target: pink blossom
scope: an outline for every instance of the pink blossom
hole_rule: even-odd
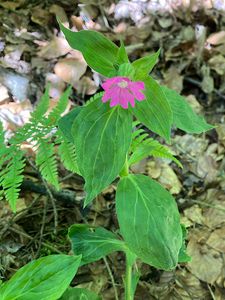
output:
[[[129,102],[133,108],[135,105],[135,99],[139,101],[141,101],[145,99],[145,95],[140,91],[145,89],[144,88],[144,82],[138,81],[139,82],[134,82],[129,79],[125,77],[114,77],[106,80],[102,85],[102,86],[105,91],[102,100],[105,104],[110,98],[110,107],[117,106],[115,105],[119,105],[123,108],[126,109],[128,108],[128,104]]]

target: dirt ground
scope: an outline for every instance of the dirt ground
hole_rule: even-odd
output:
[[[167,0],[117,1],[113,0],[85,1],[21,0],[8,1],[0,0],[0,119],[9,137],[16,129],[27,121],[47,82],[51,83],[50,95],[53,107],[68,83],[74,86],[68,109],[82,104],[100,88],[102,78],[88,67],[80,53],[70,49],[56,22],[56,15],[69,26],[75,30],[92,29],[103,33],[117,44],[122,39],[129,53],[130,61],[161,49],[160,59],[152,74],[155,79],[184,95],[194,110],[205,117],[208,122],[215,125],[215,129],[201,135],[190,135],[174,128],[170,148],[183,164],[183,170],[179,169],[175,164],[161,159],[150,158],[136,165],[132,171],[147,174],[158,181],[173,194],[179,207],[182,222],[188,229],[187,249],[193,260],[188,265],[180,265],[172,272],[163,272],[138,262],[141,275],[135,299],[184,300],[188,299],[225,300],[225,150],[225,0]],[[34,155],[30,144],[25,144],[28,152],[26,171],[18,206],[17,214],[13,214],[7,202],[3,200],[0,204],[0,275],[2,280],[9,279],[16,270],[33,259],[49,254],[70,252],[70,244],[67,238],[67,229],[71,224],[88,222],[115,231],[118,227],[114,206],[115,185],[110,185],[94,202],[88,209],[81,208],[84,195],[82,178],[69,173],[59,164],[61,190],[57,192],[48,187],[32,163]],[[115,253],[105,259],[81,268],[71,284],[81,287],[87,287],[102,295],[104,300],[116,299],[115,292],[121,300],[123,296],[122,276],[125,268],[123,254]]]

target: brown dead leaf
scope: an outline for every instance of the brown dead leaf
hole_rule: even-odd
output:
[[[82,59],[83,60],[79,60],[74,58],[66,58],[59,60],[54,67],[54,71],[58,77],[62,79],[63,81],[68,83],[72,85],[75,85],[76,81],[77,83],[81,77],[86,71],[87,66],[86,62]]]
[[[147,170],[148,176],[152,177],[154,179],[160,178],[159,177],[161,173],[161,168],[160,166],[156,161],[152,160],[147,163],[147,168],[146,166]]]
[[[200,178],[204,178],[205,184],[212,183],[210,182],[214,182],[217,180],[218,170],[216,162],[212,156],[205,154],[198,158],[196,173]]]
[[[50,82],[50,85],[49,96],[54,99],[59,99],[62,94],[65,88],[65,84],[63,80],[55,74],[53,73],[50,73],[46,74],[46,82]]]
[[[0,104],[4,103],[5,101],[9,100],[9,97],[8,90],[5,86],[0,83]]]
[[[162,163],[161,166],[161,173],[158,179],[158,180],[165,188],[169,190],[171,194],[179,194],[182,188],[182,186],[176,174],[172,168],[167,164],[166,163]]]
[[[174,141],[174,146],[177,150],[178,153],[176,154],[182,153],[190,155],[193,157],[198,157],[203,153],[204,153],[208,145],[208,140],[207,140],[203,137],[195,136],[188,134],[186,134],[182,136],[175,136]]]
[[[203,210],[204,223],[207,227],[212,228],[220,227],[221,225],[225,223],[225,196],[224,192],[217,189],[208,189],[206,193],[202,198],[201,201],[203,201],[207,204],[211,205],[212,207],[207,208]]]
[[[201,224],[202,224],[204,219],[202,214],[202,210],[198,205],[195,205],[191,206],[191,207],[184,210],[184,215],[194,223]]]
[[[24,4],[25,2],[25,0],[15,0],[13,1],[1,1],[0,6],[4,7],[5,8],[10,10],[14,10],[18,8]]]
[[[199,114],[202,112],[202,107],[194,95],[189,95],[185,98],[189,104],[196,113]]]
[[[210,67],[219,75],[225,75],[225,57],[222,55],[220,54],[215,56],[211,58],[210,58],[208,62]]]
[[[218,124],[216,128],[216,131],[218,135],[219,142],[225,147],[225,124]]]
[[[43,9],[39,6],[35,6],[37,7],[32,8],[31,20],[35,23],[40,25],[43,26],[47,26],[50,20],[50,16],[51,18],[49,11],[45,9]]]
[[[211,234],[208,240],[207,239],[207,244],[214,249],[221,252],[221,253],[225,254],[225,228],[224,226],[221,228],[215,229]]]
[[[169,190],[171,194],[177,194],[181,191],[182,187],[182,186],[177,176],[172,168],[166,163],[158,159],[154,160],[156,161],[149,161],[147,165],[147,171],[149,176],[153,178],[157,178],[159,182],[160,183],[168,190]]]
[[[97,91],[98,87],[95,82],[88,77],[87,76],[83,76],[79,81],[74,84],[74,88],[76,89],[78,94],[87,95],[92,95]]]
[[[40,52],[39,50],[38,55],[39,56],[46,59],[52,59],[60,57],[65,55],[71,51],[71,48],[68,43],[64,37],[58,37],[54,36],[52,40],[49,42],[41,43],[38,41],[35,42],[41,46]]]
[[[172,89],[176,90],[179,94],[182,91],[183,87],[183,76],[181,76],[178,70],[175,66],[171,66],[164,75],[165,81],[164,80],[165,85]]]
[[[207,42],[212,45],[219,45],[225,43],[225,31],[221,31],[219,32],[213,33],[207,38]]]
[[[190,271],[194,275],[201,280],[206,282],[210,284],[214,283],[222,272],[223,264],[223,260],[221,254],[207,245],[207,241],[210,235],[210,231],[203,227],[191,230],[189,233],[190,240],[187,246],[187,250],[188,254],[193,258],[187,265],[187,267]]]
[[[195,277],[192,273],[185,269],[178,269],[176,272],[176,283],[175,290],[177,294],[177,299],[182,300],[191,300],[189,299],[196,300],[211,300],[211,296],[209,292],[204,288],[199,279]],[[176,298],[172,298],[167,297],[169,298],[164,300],[172,300],[176,299]]]

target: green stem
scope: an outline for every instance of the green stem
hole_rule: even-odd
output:
[[[126,156],[126,160],[124,165],[119,175],[120,175],[120,177],[128,176],[129,174],[129,167],[128,160],[128,156]]]
[[[125,300],[133,300],[132,285],[132,266],[128,260],[127,256],[126,259],[126,267],[125,284]]]

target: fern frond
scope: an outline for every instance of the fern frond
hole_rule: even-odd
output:
[[[130,149],[131,154],[128,162],[130,166],[149,156],[151,156],[169,159],[175,162],[178,166],[182,168],[182,164],[172,155],[168,148],[167,148],[161,144],[157,141],[151,138],[148,138],[148,134],[143,131],[142,129],[139,129],[134,132],[132,136],[133,138]]]
[[[58,177],[57,164],[56,156],[54,150],[54,145],[49,138],[41,137],[39,137],[37,144],[38,148],[36,156],[36,163],[40,170],[41,174],[46,181],[50,183],[56,187],[56,189],[59,189]]]
[[[0,183],[2,187],[7,201],[9,201],[11,207],[14,212],[16,211],[16,202],[18,198],[20,190],[20,187],[23,180],[23,176],[22,174],[24,170],[25,166],[25,164],[24,153],[18,147],[12,146],[12,147],[8,149],[8,155],[5,156],[5,159],[8,161],[6,165],[2,167],[2,169],[0,173]]]
[[[34,111],[32,112],[30,120],[30,123],[34,123],[36,124],[40,122],[46,113],[49,107],[50,100],[49,93],[50,86],[48,85],[45,90],[45,91],[40,100]]]
[[[61,116],[61,115],[66,109],[68,105],[69,99],[69,95],[70,97],[72,87],[70,85],[62,95],[59,100],[57,104],[49,114],[47,118],[48,122],[54,126],[55,126]]]
[[[105,92],[100,92],[96,94],[89,99],[85,104],[85,106],[86,106],[100,97],[102,97],[104,93]]]
[[[58,153],[62,162],[66,169],[74,173],[76,173],[80,175],[80,172],[78,167],[77,162],[76,152],[74,144],[73,144],[66,139],[64,139],[62,134],[59,129],[58,134],[57,144],[58,142],[59,144],[58,149]]]

